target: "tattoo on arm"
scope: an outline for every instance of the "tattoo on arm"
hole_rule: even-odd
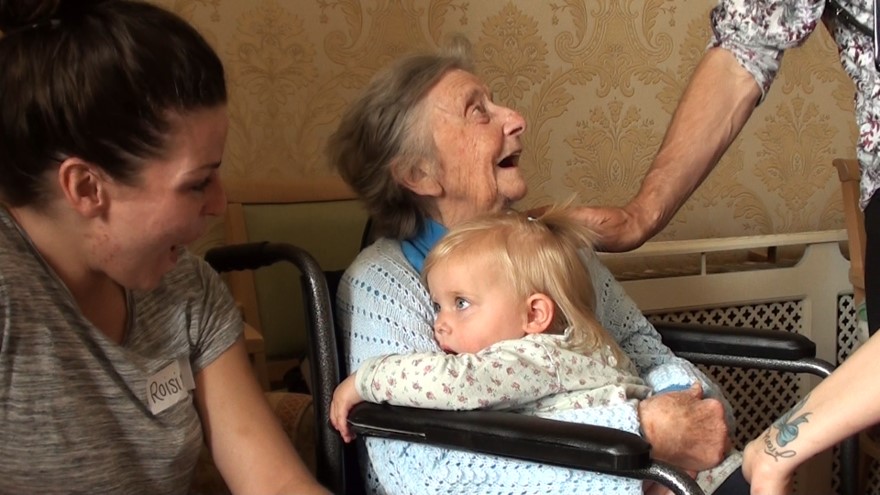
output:
[[[779,418],[763,435],[764,449],[765,453],[771,456],[777,461],[781,458],[788,458],[793,457],[798,453],[793,449],[783,450],[782,448],[797,439],[799,432],[799,425],[808,422],[808,418],[812,413],[808,412],[795,416],[798,411],[802,409],[804,405],[809,398],[809,394],[789,411]],[[777,429],[775,446],[770,436],[772,427]]]

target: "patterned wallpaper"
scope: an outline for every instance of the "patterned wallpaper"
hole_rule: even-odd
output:
[[[620,204],[634,194],[659,145],[678,98],[709,37],[708,14],[714,0],[480,0],[158,0],[194,23],[220,53],[228,70],[232,124],[223,171],[226,182],[281,181],[332,175],[321,151],[342,110],[381,65],[409,50],[435,48],[451,33],[464,33],[474,45],[478,70],[495,93],[496,99],[519,110],[528,122],[522,166],[531,188],[524,207],[575,196],[584,204]],[[843,215],[832,158],[854,156],[855,126],[852,115],[852,85],[837,62],[835,46],[823,27],[803,47],[786,54],[781,77],[711,176],[658,238],[682,239],[790,232],[843,228]]]

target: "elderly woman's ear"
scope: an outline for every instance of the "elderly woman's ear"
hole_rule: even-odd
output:
[[[419,160],[417,164],[413,165],[407,164],[405,159],[396,159],[392,164],[391,171],[395,181],[403,187],[411,191],[418,196],[427,197],[439,197],[443,190],[435,172],[435,167],[426,159]]]

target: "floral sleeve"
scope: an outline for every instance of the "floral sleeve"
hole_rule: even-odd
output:
[[[368,402],[447,410],[494,409],[548,411],[569,409],[598,408],[624,402],[631,398],[645,398],[651,391],[628,367],[619,367],[609,347],[586,353],[567,350],[562,342],[568,337],[540,334],[499,342],[477,353],[451,355],[440,353],[424,353],[368,358],[356,372],[356,386],[361,397]]]
[[[813,31],[821,20],[825,0],[721,0],[711,13],[713,36],[710,46],[723,48],[731,52],[745,69],[752,74],[762,91],[762,101],[778,72],[784,50],[801,45]]]
[[[526,341],[500,343],[480,353],[453,355],[430,353],[385,356],[368,359],[358,368],[356,381],[359,393],[364,400],[372,402],[386,402],[397,405],[449,410],[465,410],[491,408],[512,408],[562,391],[555,364],[542,346]]]

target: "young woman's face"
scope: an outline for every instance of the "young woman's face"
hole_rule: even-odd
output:
[[[172,134],[165,157],[146,161],[133,186],[111,181],[107,183],[109,202],[106,216],[97,234],[93,235],[93,266],[126,288],[148,290],[156,287],[163,276],[174,267],[184,246],[195,241],[205,233],[210,217],[221,215],[225,209],[226,199],[219,177],[219,169],[227,136],[228,120],[225,106],[201,109],[174,118]]]

